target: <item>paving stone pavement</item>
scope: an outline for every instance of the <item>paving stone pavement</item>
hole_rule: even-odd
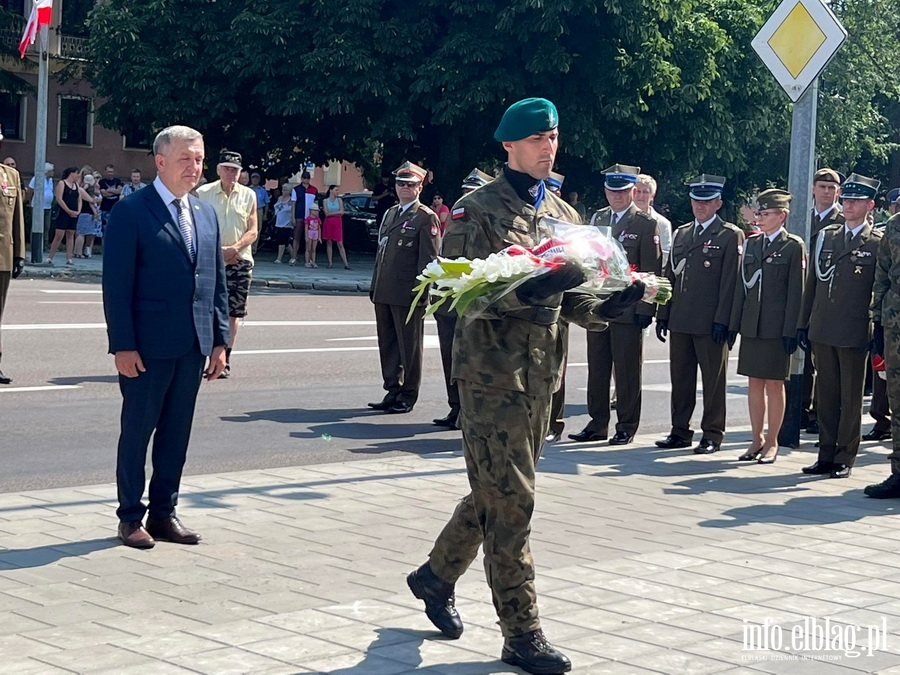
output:
[[[151,552],[128,549],[115,542],[114,485],[0,494],[0,671],[7,673],[326,673],[332,675],[473,675],[521,672],[498,661],[501,639],[480,561],[457,584],[458,607],[467,626],[461,640],[439,638],[405,585],[404,575],[423,562],[432,542],[467,486],[463,460],[459,452],[187,477],[178,513],[205,538],[196,548],[160,543]],[[866,443],[852,477],[843,481],[805,477],[799,471],[814,458],[811,440],[798,450],[783,449],[775,465],[736,462],[747,435],[733,432],[720,453],[708,456],[656,449],[647,435],[630,447],[563,443],[547,448],[540,465],[533,543],[543,624],[548,637],[572,658],[575,673],[900,673],[900,530],[895,519],[900,501],[865,499],[862,488],[887,476],[886,447]],[[792,628],[814,620],[821,629],[827,617],[831,622],[831,649],[815,651],[792,641]],[[781,649],[745,650],[747,626],[765,624],[768,639],[784,638]],[[887,628],[883,639],[868,627]]]

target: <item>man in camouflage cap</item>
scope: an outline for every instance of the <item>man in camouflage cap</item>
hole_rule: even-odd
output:
[[[504,639],[501,660],[531,673],[560,674],[572,669],[568,659],[547,642],[540,627],[534,582],[534,565],[529,546],[530,522],[534,507],[535,469],[548,430],[551,396],[558,386],[566,353],[559,323],[563,319],[595,330],[642,298],[643,284],[637,284],[601,303],[595,296],[574,289],[584,281],[584,273],[570,264],[532,280],[493,303],[480,302],[478,316],[468,313],[459,317],[453,347],[453,377],[459,385],[461,407],[458,423],[463,433],[463,446],[471,492],[460,503],[435,543],[427,562],[407,577],[414,596],[425,601],[426,615],[445,636],[459,639],[464,627],[455,606],[454,586],[483,546],[485,568]],[[446,257],[484,258],[514,243],[533,248],[542,237],[540,222],[545,215],[579,223],[578,213],[544,187],[558,148],[558,119],[555,106],[545,99],[531,98],[510,106],[494,136],[509,155],[500,177],[460,199],[453,207],[441,250]]]

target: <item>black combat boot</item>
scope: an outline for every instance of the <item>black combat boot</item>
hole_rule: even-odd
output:
[[[407,576],[407,583],[416,598],[424,600],[426,615],[435,626],[446,636],[452,639],[458,639],[463,632],[464,627],[458,612],[455,607],[455,598],[454,585],[441,581],[433,572],[428,562]]]
[[[870,497],[878,499],[896,498],[900,498],[900,474],[893,474],[881,483],[867,486],[864,490],[864,494]]]
[[[569,659],[550,644],[544,635],[541,629],[518,636],[506,638],[502,651],[501,660],[505,663],[519,667],[529,673],[536,675],[556,675],[571,671],[571,663]]]

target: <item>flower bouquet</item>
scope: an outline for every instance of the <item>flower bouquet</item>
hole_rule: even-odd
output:
[[[424,293],[428,292],[432,300],[425,314],[431,314],[446,301],[451,301],[450,309],[464,315],[474,300],[485,297],[489,304],[515,289],[527,280],[571,263],[577,264],[584,272],[586,281],[577,288],[605,297],[640,280],[646,288],[643,300],[659,304],[665,304],[671,297],[671,286],[667,279],[634,271],[629,265],[624,249],[610,234],[609,229],[577,225],[549,217],[543,217],[538,225],[540,243],[532,249],[517,245],[510,246],[483,259],[458,258],[454,260],[439,257],[427,266],[418,277],[420,283],[412,290],[416,293],[407,321]]]

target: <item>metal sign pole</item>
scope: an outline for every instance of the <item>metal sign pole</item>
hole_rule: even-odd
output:
[[[817,113],[818,79],[816,79],[799,100],[794,104],[792,120],[788,189],[793,197],[787,225],[790,232],[802,238],[804,242],[809,242],[810,230],[810,215],[813,207],[812,192],[812,177],[815,171],[816,126]],[[791,360],[791,374],[786,386],[787,397],[785,414],[778,440],[779,445],[793,448],[800,447],[800,427],[803,398],[803,377],[805,353],[798,348]]]
[[[49,28],[46,24],[39,29],[39,65],[35,141],[34,178],[34,193],[32,217],[31,252],[31,263],[43,263],[44,219],[44,193],[46,177],[44,169],[46,158],[49,63],[48,57],[49,43]]]

